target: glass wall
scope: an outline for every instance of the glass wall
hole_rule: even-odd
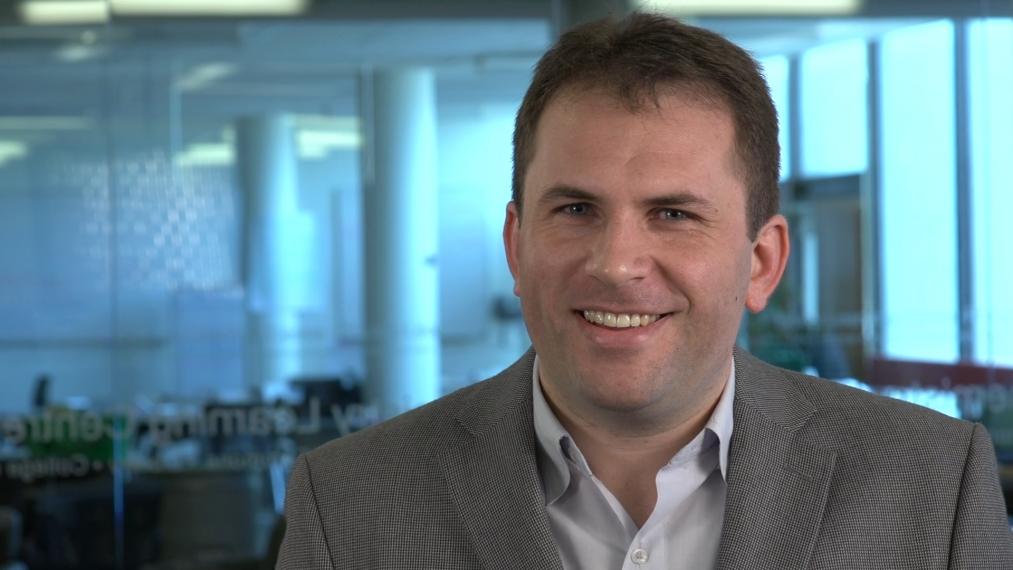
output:
[[[985,423],[994,439],[1009,507],[1013,480],[1013,433],[1010,307],[1007,291],[1013,290],[1009,253],[1013,238],[1004,216],[1011,206],[1009,194],[1010,112],[1013,28],[1009,17],[939,18],[822,21],[794,37],[775,42],[765,37],[745,40],[765,63],[788,142],[781,145],[793,162],[784,162],[782,198],[792,229],[792,256],[784,281],[767,312],[750,317],[746,337],[752,350],[770,361],[924,405],[948,415]],[[732,35],[744,23],[714,20],[711,25]]]
[[[968,25],[968,76],[971,152],[971,217],[973,256],[970,261],[973,274],[975,308],[974,317],[974,359],[1006,367],[1013,367],[1013,298],[1008,293],[1013,282],[1013,256],[1006,251],[1013,243],[1013,226],[1003,213],[1013,211],[1013,162],[1007,160],[1009,149],[1013,148],[1013,106],[1008,104],[1013,96],[1013,75],[1009,71],[1013,66],[1013,20],[1007,19],[971,20]]]
[[[384,413],[376,403],[399,387],[383,385],[369,369],[384,314],[369,306],[371,275],[401,271],[377,251],[397,251],[436,279],[432,294],[415,302],[439,317],[426,335],[402,338],[412,350],[435,346],[434,393],[446,393],[502,370],[529,346],[499,237],[510,191],[512,122],[536,59],[551,42],[551,10],[533,14],[334,19],[324,14],[296,19],[136,19],[35,26],[13,17],[0,25],[0,367],[0,527],[14,546],[8,556],[34,569],[268,568],[280,536],[285,481],[295,454],[376,422]],[[1013,134],[1013,20],[997,17],[970,19],[940,15],[929,18],[699,19],[753,51],[763,63],[781,119],[783,205],[792,225],[793,255],[783,284],[766,312],[750,317],[741,339],[753,352],[774,363],[900,397],[988,425],[997,447],[1007,488],[1013,485],[1013,300],[1013,231],[1010,224]],[[398,110],[418,119],[433,178],[431,202],[372,201],[391,181],[376,167],[401,148],[383,135],[386,116]],[[384,94],[385,81],[402,78],[407,67],[433,79],[402,107]],[[403,238],[407,227],[420,228],[433,243],[423,252]]]
[[[882,38],[880,50],[881,162],[879,183],[881,254],[880,266],[882,351],[888,357],[948,362],[958,360],[960,339],[958,281],[956,111],[954,24],[949,21],[939,21],[891,31]]]
[[[369,146],[371,108],[393,109],[376,92],[384,73],[397,75],[405,66],[428,75],[429,135],[438,198],[424,219],[438,252],[439,277],[428,303],[440,313],[436,395],[469,384],[511,363],[526,347],[500,245],[501,220],[509,197],[512,120],[535,60],[548,44],[547,19],[404,19],[385,22],[249,20],[145,20],[83,25],[1,27],[0,174],[0,529],[12,555],[32,569],[175,568],[267,568],[278,545],[287,472],[296,453],[378,421],[366,378],[370,327],[366,304],[367,220],[382,221],[386,235],[396,236],[425,209],[404,202],[380,214],[368,211],[363,188],[376,183]]]
[[[801,176],[815,178],[859,173],[865,171],[868,163],[867,76],[867,46],[864,40],[852,39],[824,44],[803,51],[798,58],[800,81],[800,136]]]

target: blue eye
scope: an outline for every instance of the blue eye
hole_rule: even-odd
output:
[[[589,205],[585,203],[575,203],[573,204],[569,204],[563,207],[562,210],[566,214],[578,216],[585,215],[589,212]]]
[[[682,220],[690,218],[685,211],[669,208],[665,208],[660,211],[660,217],[665,220]]]

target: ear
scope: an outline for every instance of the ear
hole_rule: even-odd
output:
[[[518,282],[519,260],[520,215],[515,201],[510,201],[507,206],[503,230],[503,239],[507,261],[511,274],[514,279],[514,294],[519,297],[520,294]]]
[[[779,214],[772,217],[759,231],[752,247],[751,269],[749,286],[746,298],[746,308],[755,313],[763,310],[780,281],[785,270],[790,251],[790,243],[787,220]]]

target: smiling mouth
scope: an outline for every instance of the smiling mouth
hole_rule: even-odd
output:
[[[668,314],[645,314],[615,313],[600,311],[585,310],[578,312],[587,322],[607,328],[619,328],[617,329],[630,328],[645,327],[666,316]]]

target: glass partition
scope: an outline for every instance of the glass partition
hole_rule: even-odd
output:
[[[424,211],[438,252],[421,261],[439,272],[431,302],[437,307],[438,393],[446,393],[494,374],[523,353],[529,343],[502,250],[501,227],[510,192],[512,123],[535,61],[551,41],[551,15],[331,18],[324,12],[299,19],[134,19],[37,26],[16,19],[0,24],[0,265],[0,489],[0,542],[13,545],[6,558],[36,569],[270,568],[281,536],[285,481],[296,454],[379,421],[368,357],[376,315],[367,308],[367,275],[377,260],[365,237],[381,223],[393,240],[416,210],[401,202],[379,214],[365,198],[375,183],[376,77],[406,65],[432,72],[435,203]],[[741,341],[756,354],[777,364],[908,400],[989,426],[999,454],[1004,485],[1013,489],[1013,303],[1013,276],[1009,155],[1013,148],[1013,20],[986,12],[875,17],[697,19],[745,46],[762,61],[781,119],[783,205],[792,225],[793,252],[786,278],[767,312],[749,317]]]

